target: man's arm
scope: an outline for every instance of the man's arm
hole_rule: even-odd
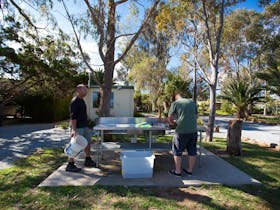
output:
[[[70,120],[71,132],[71,137],[78,135],[77,134],[76,130],[77,126],[76,128],[77,122],[77,120],[76,119],[72,119]]]
[[[71,137],[76,136],[77,122],[78,108],[76,103],[71,103],[70,108],[70,119],[71,133]]]
[[[173,117],[175,112],[175,110],[174,103],[172,103],[169,111],[168,118],[167,119],[169,124],[172,125],[176,125],[176,120],[175,122]]]
[[[175,125],[176,124],[174,120],[173,121],[173,116],[172,115],[168,115],[168,118],[167,119],[169,124],[171,125]]]

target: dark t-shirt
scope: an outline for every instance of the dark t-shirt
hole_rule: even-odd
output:
[[[87,111],[86,104],[84,100],[78,97],[76,97],[72,99],[70,106],[70,119],[73,120],[77,120],[77,124],[76,127],[79,128],[83,128],[88,126],[87,117]]]

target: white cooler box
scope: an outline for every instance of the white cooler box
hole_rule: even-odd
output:
[[[151,151],[123,151],[125,152],[121,152],[121,156],[120,158],[122,162],[122,174],[123,178],[151,178],[153,175],[153,171],[154,161],[155,157]]]

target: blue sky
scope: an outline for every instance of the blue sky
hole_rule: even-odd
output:
[[[67,20],[61,15],[66,13],[65,12],[61,2],[54,1],[54,10],[53,15],[57,18],[59,26],[66,32],[73,35],[73,32],[71,26]],[[86,52],[88,52],[91,58],[93,65],[98,65],[102,64],[101,60],[98,53],[98,49],[97,45],[95,41],[91,39],[83,40],[82,41],[83,46]],[[72,14],[80,14],[85,12],[86,7],[84,1],[75,1],[75,3],[66,0],[67,6]],[[248,0],[237,5],[232,9],[238,8],[243,9],[252,9],[260,12],[264,9],[258,6],[258,0]],[[172,68],[180,65],[180,50],[178,51],[172,52],[173,55],[169,64],[167,67]],[[118,11],[122,18],[128,14],[128,10],[127,8],[130,3],[127,2],[120,6]],[[124,18],[123,28],[131,31],[135,31],[138,27],[136,26],[140,24],[136,22],[131,26],[135,28],[127,28],[129,24],[128,19]],[[142,0],[143,4],[144,7],[148,7],[151,1],[146,0]],[[142,17],[143,15],[143,8],[139,12],[139,16]]]
[[[252,9],[257,11],[260,12],[264,9],[263,8],[258,6],[258,0],[248,0],[245,2],[241,3],[236,6],[237,8],[244,9]]]

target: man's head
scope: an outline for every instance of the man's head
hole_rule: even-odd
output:
[[[177,90],[174,92],[174,99],[177,100],[181,98],[182,98],[182,94],[181,91]]]
[[[80,84],[76,87],[75,91],[78,97],[82,98],[86,96],[87,94],[88,89],[87,88],[84,84]]]

